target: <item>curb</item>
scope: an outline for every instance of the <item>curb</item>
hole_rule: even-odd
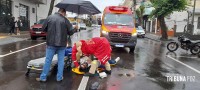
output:
[[[87,30],[93,30],[99,27],[94,27],[92,28]]]
[[[150,38],[145,36],[145,38],[152,40],[159,42],[161,42],[161,40]]]
[[[29,33],[22,33],[24,34],[16,35],[4,35],[0,36],[0,39],[11,37],[21,38],[20,37],[20,36],[27,35],[29,35]]]
[[[150,35],[145,35],[145,38],[153,40],[159,42],[172,41],[174,41],[174,38],[172,37],[168,37],[168,40],[160,40],[161,37],[156,35],[148,34]]]
[[[7,36],[0,36],[0,39],[7,38]]]
[[[6,38],[0,39],[0,43],[1,41],[0,46],[3,45],[17,42],[22,41],[28,40],[24,38],[18,38],[8,37]]]

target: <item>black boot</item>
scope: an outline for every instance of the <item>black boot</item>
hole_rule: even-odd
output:
[[[106,70],[105,73],[109,75],[111,75],[111,70],[107,71],[109,70]]]

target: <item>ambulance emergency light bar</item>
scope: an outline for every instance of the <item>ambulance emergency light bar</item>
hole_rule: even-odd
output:
[[[128,8],[126,7],[113,6],[109,7],[109,10],[112,11],[117,11],[124,12],[128,11]]]

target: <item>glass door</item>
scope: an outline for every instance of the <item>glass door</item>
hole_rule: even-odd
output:
[[[22,28],[22,30],[28,30],[29,26],[29,7],[25,5],[21,4],[20,3],[19,11],[19,15],[23,25]]]

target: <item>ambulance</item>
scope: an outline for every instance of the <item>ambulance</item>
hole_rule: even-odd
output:
[[[102,18],[101,33],[100,37],[106,37],[110,43],[111,46],[116,47],[128,47],[130,48],[130,52],[133,52],[137,43],[137,31],[136,31],[132,10],[131,12],[130,8],[121,6],[109,6],[104,9],[104,10]]]

